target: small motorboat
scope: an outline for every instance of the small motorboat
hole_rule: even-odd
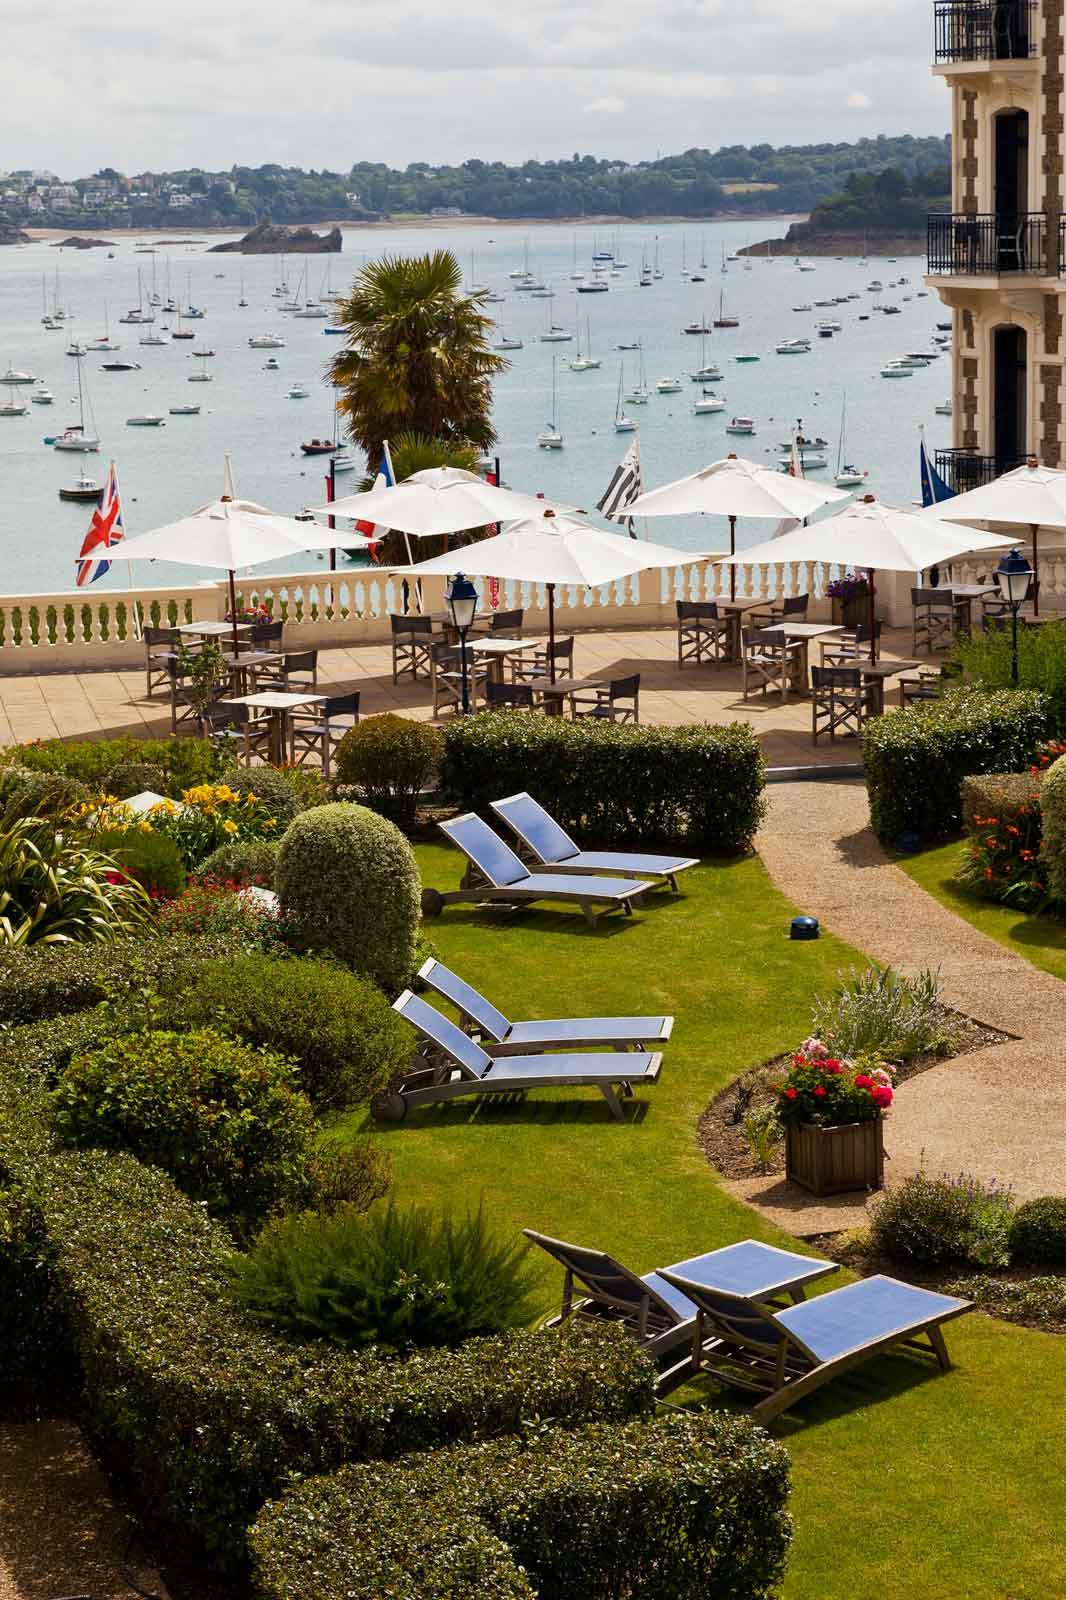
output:
[[[951,417],[953,413],[953,407],[951,398],[945,401],[940,403],[935,406],[935,413],[938,415]]]
[[[890,362],[879,371],[882,378],[895,379],[911,377],[917,369],[913,366],[899,362]]]
[[[10,368],[0,376],[0,383],[8,385],[27,385],[36,383],[38,380],[36,376],[26,372]]]
[[[187,416],[200,414],[201,408],[199,404],[182,405],[169,407],[169,414],[172,416]]]
[[[546,428],[537,434],[536,441],[539,448],[546,449],[562,449],[564,445],[564,436],[553,424],[549,424]]]
[[[54,397],[49,389],[42,387],[32,393],[30,397],[31,403],[39,405],[50,405],[54,403]]]
[[[680,392],[682,388],[682,383],[677,377],[666,377],[657,381],[656,386],[656,391],[660,394],[666,394]]]
[[[141,370],[140,364],[126,361],[116,361],[114,362],[106,362],[101,364],[101,369],[110,372],[124,372],[137,370]]]
[[[275,372],[280,370],[278,362],[275,358],[270,358],[265,364],[263,370]]]
[[[621,351],[631,351],[640,349],[640,345],[639,341],[620,343],[615,347]]]
[[[792,307],[792,311],[798,313],[810,312],[813,308],[811,304],[800,304]]]
[[[696,369],[690,374],[691,381],[699,383],[715,383],[723,381],[723,374],[717,364],[709,364]]]
[[[733,358],[736,363],[741,364],[748,364],[757,362],[761,359],[759,355],[754,353],[742,353],[737,355]]]
[[[506,350],[515,350],[524,348],[523,341],[519,339],[514,339],[506,336],[502,336],[499,340],[495,341],[492,348],[499,351]]]
[[[753,435],[756,430],[755,420],[750,417],[733,417],[730,422],[726,424],[725,431],[730,434],[741,435]]]
[[[248,346],[254,349],[264,348],[269,349],[284,348],[285,340],[276,335],[268,333],[249,337]]]
[[[332,454],[340,447],[335,440],[313,438],[312,440],[301,443],[300,448],[303,453],[308,456]]]
[[[353,471],[355,464],[349,453],[342,447],[334,451],[331,462],[331,469],[335,474]]]
[[[287,397],[293,399],[299,399],[308,398],[310,393],[309,389],[302,384],[296,383],[289,389]]]
[[[79,358],[88,354],[88,347],[74,339],[68,346],[65,353],[69,356]]]
[[[694,415],[714,414],[724,411],[726,407],[725,400],[710,391],[706,391],[693,403],[692,410]]]
[[[812,347],[810,341],[804,338],[796,338],[781,341],[776,347],[776,354],[787,355],[803,353],[809,353]]]
[[[76,502],[93,502],[98,504],[102,500],[103,489],[94,478],[83,475],[78,480],[76,485],[69,487],[59,487],[58,494],[61,500]]]
[[[203,358],[210,358],[215,357],[216,353],[214,349],[210,348],[204,349],[195,349],[189,353],[193,356]]]
[[[685,326],[683,332],[687,335],[705,335],[711,333],[711,327],[703,321],[695,321]]]
[[[140,346],[161,346],[166,345],[167,341],[161,334],[151,333],[140,338],[138,342]]]
[[[323,335],[330,336],[344,336],[348,331],[343,325],[327,325],[322,328]]]
[[[126,425],[136,427],[158,427],[165,424],[165,418],[160,414],[140,414],[126,419]]]

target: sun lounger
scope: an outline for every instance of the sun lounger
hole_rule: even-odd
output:
[[[659,1271],[638,1277],[609,1254],[560,1241],[527,1228],[524,1234],[561,1264],[565,1271],[561,1312],[547,1324],[554,1327],[574,1315],[591,1320],[617,1322],[626,1328],[660,1368],[656,1391],[662,1396],[693,1375],[693,1345],[698,1309],[689,1295],[673,1286]],[[837,1270],[835,1263],[793,1253],[748,1239],[679,1263],[667,1270],[725,1289],[733,1289],[769,1302],[784,1296],[801,1300],[807,1284]],[[574,1299],[575,1284],[585,1297]]]
[[[484,1043],[494,1056],[556,1048],[574,1049],[601,1046],[632,1048],[660,1045],[669,1040],[673,1023],[672,1016],[573,1018],[512,1022],[475,989],[432,956],[421,967],[418,977],[457,1007],[467,1030]]]
[[[548,872],[603,874],[619,873],[628,876],[648,876],[667,883],[676,890],[678,873],[698,865],[698,859],[627,851],[583,852],[545,809],[526,792],[491,803],[492,809],[532,853],[541,869]]]
[[[599,1090],[616,1120],[624,1120],[619,1094],[630,1096],[634,1086],[655,1083],[663,1061],[660,1053],[635,1052],[571,1053],[518,1055],[495,1058],[422,998],[406,990],[392,1006],[425,1040],[420,1065],[373,1103],[374,1114],[383,1120],[401,1120],[409,1106],[447,1100],[461,1096],[518,1092],[543,1087],[593,1086]]]
[[[919,1288],[879,1274],[780,1311],[773,1311],[753,1297],[699,1283],[691,1276],[673,1268],[660,1273],[671,1288],[691,1299],[698,1312],[692,1348],[692,1368],[713,1373],[725,1382],[763,1394],[751,1411],[756,1419],[766,1423],[829,1379],[895,1345],[931,1350],[943,1371],[950,1366],[941,1326],[973,1308],[969,1301]],[[924,1335],[928,1345],[916,1343]]]
[[[605,911],[618,908],[631,916],[633,899],[645,893],[652,885],[647,881],[557,872],[531,873],[509,846],[478,816],[468,814],[440,824],[441,830],[467,857],[470,865],[459,890],[442,893],[431,889],[423,893],[423,913],[436,916],[444,905],[461,902],[500,903],[514,907],[541,901],[566,901],[578,903],[589,925],[596,927],[596,905]]]

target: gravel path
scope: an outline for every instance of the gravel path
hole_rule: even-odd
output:
[[[1011,1185],[1018,1199],[1066,1191],[1066,985],[981,933],[932,898],[888,860],[869,827],[866,791],[861,782],[775,784],[770,790],[771,808],[758,840],[760,855],[778,887],[800,908],[874,960],[909,971],[939,967],[947,1004],[1016,1038],[945,1063],[902,1085],[886,1125],[887,1178],[893,1183],[922,1166],[931,1173],[966,1171]],[[846,1226],[861,1218],[863,1207],[852,1195],[828,1202],[804,1201],[784,1183],[755,1179],[728,1186],[773,1214],[783,1226],[803,1235]]]

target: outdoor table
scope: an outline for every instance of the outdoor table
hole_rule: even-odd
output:
[[[235,625],[229,622],[216,621],[212,622],[193,622],[178,625],[177,630],[181,634],[204,639],[232,638],[235,631],[239,635],[248,633],[256,625],[251,623],[239,623]]]
[[[259,651],[253,649],[238,656],[230,656],[224,663],[230,679],[230,689],[233,694],[256,692],[257,674],[260,669],[284,661],[283,652]]]
[[[459,636],[451,612],[449,610],[421,614],[427,616],[435,628],[440,627],[447,643],[457,643]],[[491,612],[476,612],[471,627],[475,627],[488,621],[491,616]]]
[[[701,1284],[764,1303],[785,1297],[798,1304],[805,1299],[805,1286],[835,1271],[836,1264],[801,1255],[751,1240],[746,1240],[714,1250],[664,1269]]]
[[[843,665],[854,665],[859,667],[863,681],[871,688],[871,715],[881,715],[884,711],[884,694],[885,682],[891,677],[903,672],[918,669],[921,664],[916,661],[885,661],[881,660],[876,663],[859,658],[852,662],[838,664]]]
[[[559,678],[553,683],[547,678],[533,680],[530,684],[535,696],[543,698],[545,715],[560,717],[563,713],[563,700],[569,698],[571,719],[574,714],[574,696],[578,693],[587,690],[597,690],[605,686],[605,680],[587,677],[583,678]]]
[[[806,694],[809,683],[809,645],[812,640],[837,635],[844,631],[843,625],[833,624],[784,621],[759,630],[763,633],[780,635],[786,642],[800,642],[802,646],[802,693]]]
[[[468,641],[467,648],[471,654],[488,657],[489,676],[492,681],[502,682],[504,662],[507,656],[544,647],[543,642],[535,639],[523,640],[494,637]]]
[[[770,603],[763,599],[748,598],[734,599],[726,599],[716,598],[714,602],[720,615],[724,613],[730,625],[729,642],[729,659],[734,662],[739,661],[741,650],[741,629],[743,614],[747,611],[766,607]]]
[[[285,765],[287,749],[288,717],[292,711],[324,701],[328,696],[318,693],[274,691],[262,691],[228,698],[222,703],[243,705],[250,708],[267,711],[270,715],[269,753],[271,764],[278,766]]]
[[[967,631],[972,631],[972,603],[986,595],[999,593],[998,584],[956,584],[950,582],[941,586],[953,595],[955,601],[965,605]]]

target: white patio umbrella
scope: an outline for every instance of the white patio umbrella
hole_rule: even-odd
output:
[[[735,552],[736,523],[739,518],[802,519],[830,503],[849,499],[848,493],[763,466],[732,454],[687,477],[644,493],[626,508],[627,516],[641,515],[647,517],[700,513],[727,516],[730,529],[730,554]],[[730,596],[735,599],[735,573],[730,574]]]
[[[492,485],[472,472],[444,466],[425,469],[388,488],[375,488],[338,499],[329,504],[311,508],[313,512],[367,521],[414,536],[447,535],[494,523],[541,515],[545,509],[570,512],[576,508],[559,506],[544,499]]]
[[[554,682],[554,592],[557,584],[597,587],[648,569],[681,565],[700,559],[698,555],[608,532],[570,515],[560,515],[538,503],[539,515],[516,522],[503,533],[403,569],[411,577],[458,574],[546,584],[548,599],[550,677]]]
[[[125,559],[157,559],[223,570],[228,573],[231,615],[234,627],[234,650],[238,649],[235,569],[305,553],[310,549],[327,548],[336,538],[316,525],[273,514],[267,508],[250,501],[236,499],[226,492],[217,500],[202,507],[190,515],[122,543]],[[226,480],[227,490],[233,488],[227,459]],[[360,535],[351,535],[355,543],[370,544]]]
[[[871,655],[876,660],[875,599],[875,570],[919,572],[930,566],[943,563],[975,550],[998,549],[1011,545],[1012,540],[930,518],[928,514],[884,505],[868,495],[836,515],[722,559],[720,563],[734,568],[746,564],[808,561],[866,568],[869,573],[869,615]]]
[[[1033,457],[1025,464],[984,485],[931,506],[925,514],[947,522],[989,522],[1028,527],[1031,537],[1034,575],[1033,588],[1034,612],[1039,610],[1039,577],[1038,534],[1040,526],[1066,530],[1066,471],[1044,466]]]

